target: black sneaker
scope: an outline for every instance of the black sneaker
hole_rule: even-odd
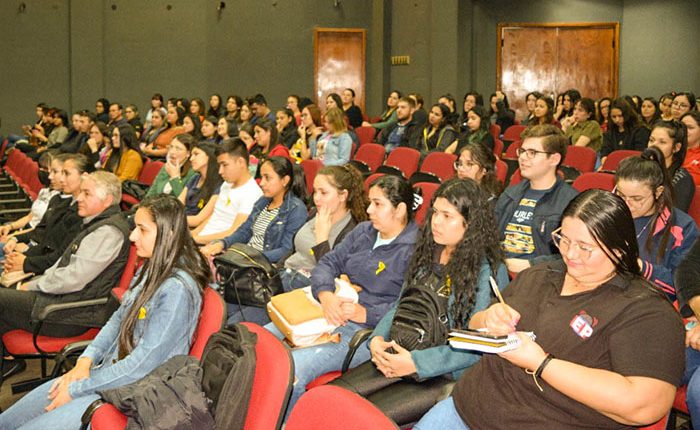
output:
[[[16,359],[10,360],[4,359],[2,367],[2,378],[5,379],[22,372],[26,369],[26,364],[25,360],[21,359]]]

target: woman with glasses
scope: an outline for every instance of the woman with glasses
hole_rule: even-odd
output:
[[[644,277],[655,284],[665,292],[672,301],[676,298],[673,275],[677,267],[699,235],[694,221],[685,213],[673,207],[672,188],[662,153],[657,147],[649,147],[639,156],[627,158],[621,162],[615,176],[615,193],[625,201],[631,212],[634,222],[639,252],[638,264]]]
[[[681,92],[676,94],[671,105],[671,114],[674,120],[679,121],[682,116],[692,110],[696,110],[696,98],[693,92]]]
[[[683,327],[678,314],[660,291],[643,278],[638,262],[639,257],[632,216],[624,201],[611,193],[597,189],[584,192],[571,201],[563,213],[562,226],[551,235],[562,253],[562,260],[547,262],[520,274],[503,292],[504,302],[498,302],[471,317],[469,329],[484,329],[495,335],[515,335],[520,344],[512,351],[484,355],[457,383],[450,397],[439,403],[424,416],[413,429],[422,430],[438,428],[461,429],[530,429],[553,428],[582,429],[617,429],[654,423],[668,413],[683,375],[684,362]],[[534,332],[536,339],[527,336],[523,332]]]
[[[491,200],[497,199],[503,189],[503,185],[496,176],[496,167],[495,169],[496,158],[492,151],[478,143],[467,143],[460,151],[458,160],[454,162],[454,167],[457,173],[457,177],[461,179],[471,179],[480,184],[482,188],[489,194]]]

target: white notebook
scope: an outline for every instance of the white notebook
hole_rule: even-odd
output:
[[[454,330],[449,333],[449,343],[453,348],[477,351],[488,353],[497,353],[506,352],[515,349],[520,346],[521,341],[515,333],[502,336],[497,336],[491,335],[485,332],[458,330]],[[533,341],[537,338],[533,332],[525,332]]]

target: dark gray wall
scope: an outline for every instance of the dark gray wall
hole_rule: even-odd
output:
[[[2,0],[0,6],[0,131],[3,135],[18,130],[21,124],[33,120],[33,107],[39,100],[71,110],[94,107],[94,101],[101,96],[124,102],[135,102],[145,111],[152,93],[158,91],[166,96],[205,97],[214,92],[248,95],[261,90],[274,108],[282,105],[288,93],[311,95],[313,88],[313,27],[351,27],[367,29],[366,76],[369,114],[377,114],[382,108],[389,89],[420,92],[430,104],[446,91],[458,97],[471,88],[489,94],[495,87],[496,47],[496,25],[500,22],[575,22],[598,21],[621,22],[620,92],[657,95],[669,89],[700,89],[700,51],[697,47],[697,24],[700,20],[700,0],[340,0],[338,8],[332,0],[227,0],[223,13],[217,13],[215,0]],[[390,66],[391,55],[411,55],[410,66]],[[27,6],[24,12],[17,11],[22,2]]]

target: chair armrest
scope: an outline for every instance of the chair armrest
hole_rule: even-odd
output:
[[[49,305],[42,309],[40,313],[38,313],[37,318],[40,322],[44,320],[52,313],[65,310],[74,309],[85,307],[103,305],[107,304],[108,300],[107,296],[102,298],[100,298],[75,302],[69,302],[65,303],[53,304]]]
[[[101,399],[97,399],[89,405],[83,414],[81,418],[81,425],[80,430],[87,430],[91,422],[92,417],[96,410],[107,402]]]
[[[81,352],[85,350],[92,342],[92,340],[86,340],[80,341],[68,344],[61,350],[59,354],[64,357],[76,354],[77,352]]]
[[[348,345],[348,351],[344,360],[341,370],[342,373],[345,373],[348,369],[351,362],[357,350],[370,336],[374,330],[373,328],[367,328],[359,330],[355,333],[353,337],[350,341]]]

